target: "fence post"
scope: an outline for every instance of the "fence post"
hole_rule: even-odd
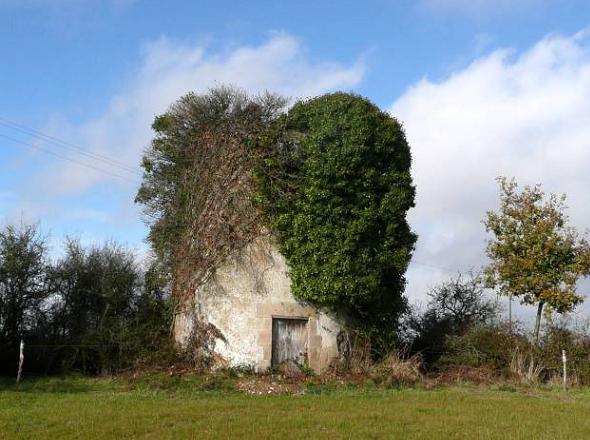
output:
[[[21,377],[23,364],[24,362],[24,340],[21,340],[20,345],[19,364],[19,366],[17,376],[16,383],[19,384]]]
[[[564,391],[567,390],[567,362],[566,351],[564,350],[562,350],[562,354],[563,374],[563,385]]]

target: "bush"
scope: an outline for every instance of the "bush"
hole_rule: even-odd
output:
[[[521,350],[517,347],[513,353],[510,365],[510,372],[514,378],[518,379],[521,383],[528,384],[537,384],[544,376],[544,368],[541,357],[535,347],[531,345],[528,353],[519,351]]]
[[[473,327],[464,334],[447,336],[444,346],[444,352],[434,367],[440,370],[453,366],[465,366],[479,368],[484,367],[504,375],[509,375],[514,353],[518,351],[527,352],[531,346],[527,338],[517,329],[510,330],[509,326],[505,324],[498,325],[480,325]]]
[[[551,323],[545,330],[538,348],[519,327],[513,327],[512,332],[507,324],[480,326],[474,327],[464,334],[447,337],[444,347],[444,353],[434,367],[440,371],[459,366],[488,369],[499,375],[510,377],[524,383],[537,383],[541,381],[560,382],[562,375],[562,350],[566,351],[568,362],[568,373],[571,384],[590,385],[590,336],[585,328],[572,328],[563,323]]]
[[[568,369],[571,382],[583,385],[590,385],[590,335],[588,335],[587,329],[582,327],[574,328],[569,328],[565,322],[557,323],[552,322],[546,328],[541,342],[542,352],[542,358],[546,371],[546,376],[549,378],[562,375],[562,350],[566,351],[568,362]]]
[[[468,332],[475,326],[485,326],[495,318],[499,311],[497,303],[488,296],[479,275],[470,273],[466,276],[461,275],[444,282],[433,288],[428,294],[430,298],[428,305],[424,313],[420,314],[411,311],[406,322],[406,335],[405,339],[410,341],[411,352],[421,354],[427,367],[435,365],[437,361],[446,351],[447,339],[454,336],[461,336]]]

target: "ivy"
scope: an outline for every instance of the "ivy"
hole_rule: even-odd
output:
[[[267,128],[285,105],[285,99],[267,94],[252,98],[233,88],[219,87],[199,95],[190,93],[176,101],[164,114],[156,117],[152,127],[155,135],[143,158],[144,177],[135,202],[142,204],[145,218],[150,228],[148,239],[159,262],[172,278],[173,295],[177,305],[183,306],[218,265],[261,233],[263,223],[261,214],[249,198],[254,190],[254,180],[252,172],[256,158],[250,152],[254,139],[261,139]]]
[[[410,173],[411,153],[402,128],[396,120],[362,97],[345,93],[335,93],[296,103],[289,112],[274,124],[274,130],[259,143],[263,152],[257,171],[258,189],[255,198],[262,206],[271,227],[277,232],[280,248],[289,265],[293,293],[297,298],[344,313],[363,322],[380,327],[392,325],[404,307],[405,274],[416,239],[406,220],[407,211],[414,206],[415,191]]]

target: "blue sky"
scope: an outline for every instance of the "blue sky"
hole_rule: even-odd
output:
[[[203,42],[213,51],[246,44],[255,45],[265,40],[270,32],[285,32],[301,40],[310,59],[346,62],[363,57],[369,69],[358,91],[371,97],[379,104],[387,106],[411,84],[424,76],[435,79],[443,77],[481,52],[494,47],[526,48],[547,34],[555,32],[571,34],[587,26],[590,10],[589,2],[570,0],[557,1],[547,0],[434,0],[316,1],[279,2],[273,1],[173,1],[110,0],[0,0],[0,48],[4,61],[2,69],[2,107],[16,117],[42,125],[47,115],[58,112],[74,120],[84,120],[103,109],[110,96],[125,85],[125,80],[137,66],[143,45],[163,36],[182,42]]]
[[[486,209],[495,207],[496,189],[493,178],[500,174],[514,175],[523,183],[542,182],[548,191],[568,192],[573,222],[581,228],[590,228],[590,211],[586,206],[588,185],[590,94],[590,44],[586,34],[590,21],[590,2],[579,0],[486,0],[265,1],[30,0],[0,0],[0,118],[22,124],[135,168],[150,138],[149,121],[181,94],[229,81],[254,93],[267,88],[297,98],[335,90],[353,90],[368,97],[404,122],[414,153],[414,174],[418,188],[417,207],[409,218],[421,237],[409,276],[408,293],[415,299],[422,298],[428,286],[456,271],[482,265],[485,234],[480,222]],[[39,221],[52,238],[55,255],[59,253],[58,243],[65,234],[74,234],[89,242],[113,238],[145,252],[145,227],[133,202],[138,176],[33,136],[5,125],[0,124],[0,222]],[[30,144],[99,168],[125,174],[127,181],[62,159],[16,142]]]

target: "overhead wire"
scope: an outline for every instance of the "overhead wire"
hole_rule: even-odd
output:
[[[0,116],[0,126],[2,126],[17,131],[21,133],[30,135],[43,140],[63,149],[76,152],[76,153],[86,157],[103,163],[109,166],[117,168],[121,171],[140,177],[141,173],[136,169],[122,162],[103,154],[93,152],[76,144],[72,143],[25,125]]]
[[[84,156],[100,162],[105,165],[112,166],[117,168],[122,171],[141,177],[141,173],[124,163],[116,160],[108,156],[90,151],[76,144],[64,140],[7,118],[0,116],[0,125],[38,138],[65,149],[68,149]],[[0,136],[11,141],[35,150],[41,151],[67,161],[101,172],[105,174],[125,180],[136,184],[141,183],[136,180],[118,173],[113,172],[59,153],[47,148],[25,142],[1,133]],[[458,270],[452,270],[448,268],[436,266],[412,259],[410,263],[434,270],[450,273],[456,273]]]
[[[139,181],[123,175],[109,171],[91,164],[84,162],[78,160],[61,154],[52,150],[36,145],[32,144],[10,136],[0,133],[0,137],[4,138],[22,146],[32,149],[44,152],[44,153],[52,155],[60,159],[68,161],[108,175],[122,179],[132,183],[138,184]]]

